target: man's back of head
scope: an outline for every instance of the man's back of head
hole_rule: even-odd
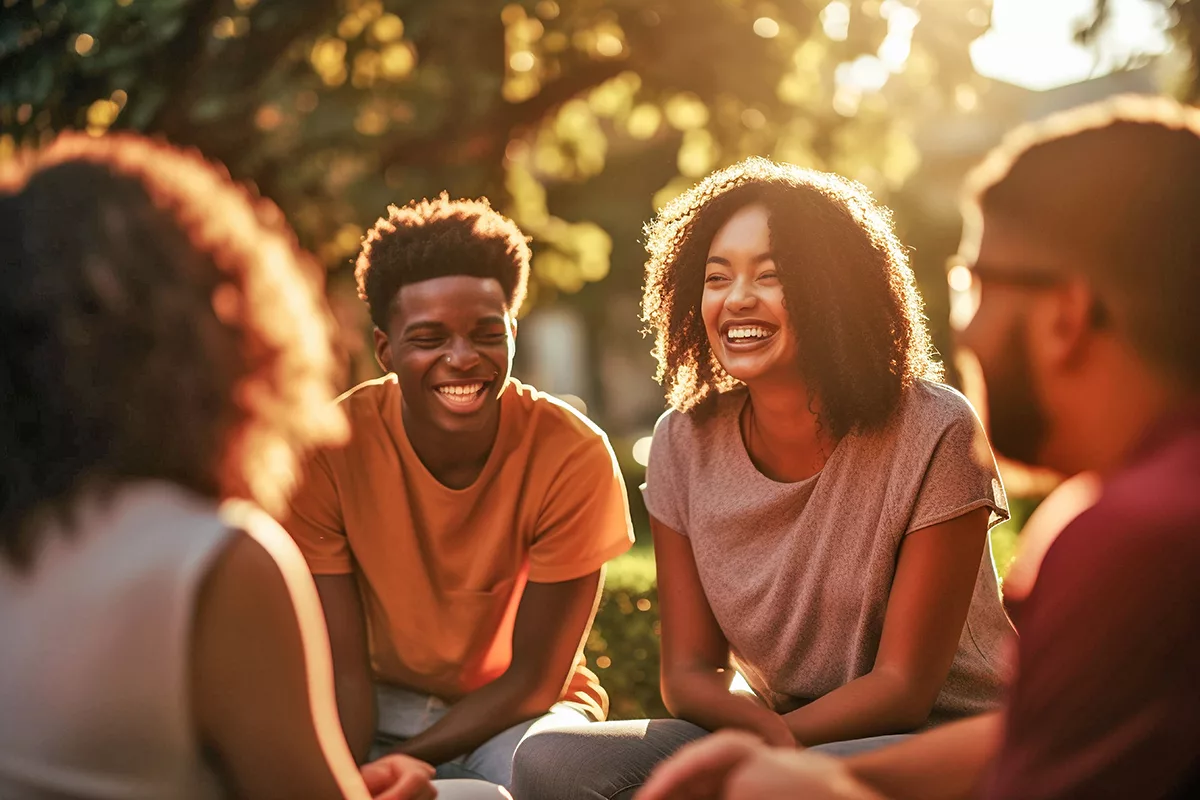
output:
[[[971,176],[967,219],[984,217],[1016,228],[1093,284],[1103,306],[1142,355],[1192,387],[1200,384],[1200,316],[1192,307],[1200,292],[1200,111],[1162,98],[1123,96],[1106,102],[1060,114],[1011,134]]]

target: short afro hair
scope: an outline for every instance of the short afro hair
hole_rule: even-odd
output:
[[[798,361],[811,393],[821,401],[821,422],[838,438],[855,429],[867,429],[884,425],[898,403],[903,389],[920,379],[940,380],[942,365],[935,360],[920,297],[905,252],[894,232],[889,211],[875,202],[865,187],[842,177],[755,157],[716,172],[668,204],[646,228],[648,254],[642,317],[655,331],[658,378],[664,385],[669,404],[676,410],[706,412],[715,396],[741,385],[720,366],[710,345],[700,310],[707,254],[716,233],[738,210],[756,203],[768,208],[771,244],[780,272],[786,306],[798,340]]]
[[[323,299],[320,268],[301,250],[277,207],[234,184],[225,171],[190,153],[128,133],[101,137],[66,133],[39,150],[23,152],[0,166],[0,424],[0,556],[21,567],[33,561],[46,514],[67,517],[83,492],[109,492],[128,480],[164,479],[211,499],[249,498],[276,514],[284,512],[301,457],[311,448],[345,440],[345,417],[333,404],[337,368],[331,344],[332,317]]]
[[[1165,98],[1127,95],[1060,113],[1012,132],[968,178],[964,217],[977,234],[985,219],[1003,219],[1063,260],[1061,268],[1081,275],[1091,283],[1113,323],[1146,360],[1193,387],[1200,387],[1200,317],[1194,306],[1200,294],[1200,111]]]
[[[388,215],[377,220],[365,236],[355,269],[359,297],[368,304],[374,326],[385,331],[393,303],[400,289],[406,285],[440,277],[458,275],[497,279],[507,296],[510,314],[517,315],[525,298],[529,273],[530,251],[527,239],[514,222],[493,209],[486,198],[451,200],[444,191],[438,198],[411,202],[403,207],[388,206]]]

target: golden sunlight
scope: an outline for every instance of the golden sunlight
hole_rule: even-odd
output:
[[[1171,47],[1166,32],[1168,21],[1161,9],[1143,0],[1112,0],[1111,17],[1091,48],[1074,41],[1074,32],[1090,18],[1093,0],[994,0],[991,29],[971,45],[972,62],[979,74],[1034,90],[1046,90],[1105,75],[1121,67],[1128,58],[1137,55],[1161,55]]]

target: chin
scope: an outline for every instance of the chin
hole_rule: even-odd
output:
[[[780,371],[775,359],[762,362],[741,362],[734,360],[727,366],[722,362],[722,366],[728,374],[742,383],[751,384],[766,378],[769,378]]]
[[[436,428],[446,433],[455,434],[475,433],[487,429],[498,413],[498,402],[469,415],[456,414],[439,409],[439,413],[433,415],[431,422]]]

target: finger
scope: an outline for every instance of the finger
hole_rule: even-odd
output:
[[[423,774],[412,772],[405,773],[396,785],[396,795],[385,798],[385,800],[423,800],[429,795],[425,794],[432,789],[432,785],[428,777]],[[434,790],[434,797],[437,791]]]
[[[758,737],[742,732],[729,731],[715,734],[683,747],[673,756],[654,770],[638,796],[638,800],[666,800],[683,795],[701,797],[717,796],[728,772],[762,745]]]
[[[427,782],[424,787],[420,790],[420,793],[413,796],[410,800],[435,800],[438,793],[436,788],[431,782]]]
[[[384,791],[394,784],[397,778],[396,772],[393,765],[386,759],[364,764],[359,770],[368,791],[373,796]]]

